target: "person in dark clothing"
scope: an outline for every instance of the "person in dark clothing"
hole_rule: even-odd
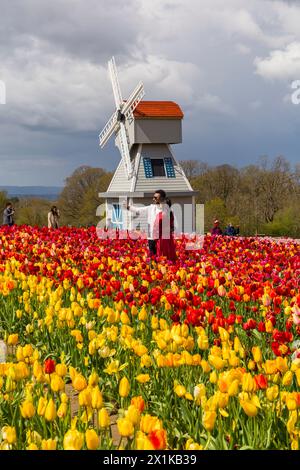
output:
[[[14,223],[13,216],[15,211],[14,210],[11,202],[7,202],[6,205],[6,206],[3,212],[3,225],[7,225],[12,226]]]
[[[211,231],[211,235],[222,235],[222,231],[219,225],[219,220],[216,219],[214,222],[214,225]]]
[[[236,230],[232,223],[228,223],[230,224],[226,227],[225,231],[225,235],[230,236],[235,236],[236,234]]]

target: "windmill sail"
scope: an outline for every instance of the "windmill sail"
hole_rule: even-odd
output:
[[[132,177],[132,166],[131,162],[129,149],[126,132],[125,126],[122,122],[120,125],[120,130],[118,134],[119,141],[120,145],[120,150],[123,161],[128,178]]]
[[[113,133],[118,131],[119,129],[119,123],[117,119],[118,115],[117,111],[116,110],[104,127],[99,136],[100,147],[101,145],[102,149]]]
[[[145,93],[144,90],[143,84],[144,83],[140,82],[129,98],[124,105],[122,109],[122,113],[125,117],[125,119],[133,119],[133,112],[139,103],[142,99]]]
[[[113,134],[117,135],[119,145],[118,145],[128,178],[129,180],[133,175],[133,170],[130,155],[130,144],[126,129],[126,122],[131,123],[134,118],[133,113],[139,103],[145,94],[143,84],[141,81],[132,93],[127,101],[123,101],[120,87],[118,79],[117,70],[114,57],[112,57],[108,64],[110,78],[111,80],[116,108],[116,110],[106,124],[100,134],[99,137],[100,146],[103,148]]]
[[[121,93],[121,91],[118,79],[116,66],[114,57],[112,57],[108,64],[109,70],[113,91],[116,107],[119,110],[122,105],[123,101]]]

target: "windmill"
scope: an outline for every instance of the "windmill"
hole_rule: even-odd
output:
[[[184,115],[178,104],[172,101],[142,101],[145,93],[143,83],[139,82],[135,89],[127,100],[123,100],[119,83],[115,60],[113,56],[108,65],[109,74],[112,86],[116,109],[104,127],[99,136],[100,146],[103,148],[110,138],[115,134],[115,142],[121,154],[121,159],[107,191],[103,193],[99,193],[99,197],[104,198],[106,202],[106,218],[114,228],[129,229],[135,226],[132,214],[124,213],[122,200],[126,199],[130,205],[145,204],[151,203],[153,192],[158,189],[164,189],[178,209],[175,215],[181,226],[189,220],[189,231],[195,231],[195,197],[197,193],[192,188],[184,173],[183,169],[174,157],[170,144],[182,143],[182,133],[181,122]],[[142,220],[139,229],[144,230],[148,221]]]

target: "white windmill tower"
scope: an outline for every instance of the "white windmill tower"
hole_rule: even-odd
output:
[[[181,143],[182,139],[182,133],[181,122],[184,115],[177,103],[170,101],[141,101],[144,95],[144,88],[141,81],[126,102],[122,98],[114,56],[108,63],[109,72],[116,106],[115,111],[99,135],[100,147],[104,146],[112,135],[116,135],[116,144],[121,154],[121,160],[115,172],[108,189],[106,193],[99,193],[99,197],[106,199],[106,216],[111,222],[113,227],[123,229],[132,228],[135,224],[127,210],[124,217],[122,200],[127,199],[130,205],[147,204],[151,203],[153,192],[158,189],[164,189],[175,208],[176,221],[187,231],[195,231],[195,197],[197,193],[192,188],[181,167],[173,155],[170,144]],[[140,220],[140,229],[146,229],[147,220]]]

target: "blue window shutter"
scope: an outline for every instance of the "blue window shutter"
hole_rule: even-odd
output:
[[[153,178],[153,173],[151,161],[151,158],[145,157],[143,157],[143,161],[145,174],[146,178]]]
[[[172,159],[173,158],[167,157],[165,158],[164,159],[166,171],[166,174],[168,178],[175,178],[175,172]]]

